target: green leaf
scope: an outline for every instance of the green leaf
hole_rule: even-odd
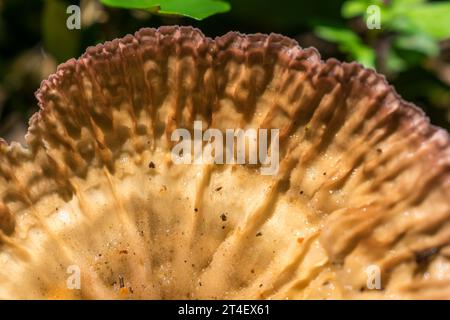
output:
[[[201,20],[215,14],[229,11],[230,7],[229,3],[219,0],[101,0],[102,3],[109,6],[131,9],[146,9],[158,14],[165,15],[180,15],[192,18],[197,20]]]
[[[392,0],[391,6],[394,8],[402,9],[404,10],[409,8],[413,5],[416,5],[426,3],[427,0]]]
[[[161,2],[162,1],[148,0],[101,0],[101,3],[109,6],[130,9],[148,9],[156,7],[159,7],[159,2]]]
[[[385,13],[385,21],[389,29],[405,33],[425,33],[439,41],[450,37],[450,2],[435,2],[431,3],[424,0],[393,0],[392,5]]]
[[[421,5],[413,6],[407,10],[405,10],[403,14],[412,20],[419,30],[427,33],[432,36],[437,40],[442,40],[450,37],[450,2],[441,3],[428,3]]]
[[[367,8],[367,3],[366,5],[365,1],[351,0],[353,1],[346,1],[343,5],[341,11],[342,16],[345,18],[351,18],[362,15],[364,14]]]
[[[350,30],[340,27],[323,26],[319,26],[315,28],[315,33],[320,37],[331,42],[337,43],[340,50],[350,56],[350,58],[355,59],[359,62],[365,66],[369,68],[375,68],[375,63],[376,57],[374,51],[369,47],[364,44],[357,34]]]
[[[383,2],[380,0],[351,0],[344,2],[344,3],[341,9],[341,13],[344,18],[353,18],[353,17],[365,15],[367,12],[367,8],[371,5],[378,5],[381,7],[383,6]]]
[[[416,24],[408,17],[404,15],[394,14],[390,11],[386,16],[384,21],[387,28],[387,29],[395,31],[399,33],[412,34],[418,31],[418,28]]]
[[[319,36],[324,39],[332,42],[343,43],[347,44],[360,41],[359,37],[352,31],[341,27],[327,26],[319,26],[315,28],[315,33]]]

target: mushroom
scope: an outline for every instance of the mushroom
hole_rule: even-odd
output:
[[[402,100],[382,76],[355,63],[341,63],[334,59],[322,61],[315,48],[302,49],[294,40],[275,34],[244,35],[232,32],[212,40],[190,26],[140,30],[135,34],[87,49],[84,55],[60,65],[56,73],[43,82],[37,93],[40,111],[31,118],[25,146],[0,142],[0,298],[100,299],[104,298],[157,299],[223,298],[356,299],[363,298],[450,298],[450,142],[447,131],[432,126],[419,108]],[[171,159],[172,134],[178,127],[192,130],[194,122],[199,120],[209,128],[256,128],[279,129],[279,169],[276,175],[261,175],[257,165],[175,164]]]

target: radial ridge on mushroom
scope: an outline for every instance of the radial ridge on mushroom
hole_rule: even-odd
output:
[[[102,299],[106,298],[153,299],[307,299],[450,298],[450,141],[448,132],[433,126],[419,108],[401,99],[384,77],[355,63],[342,63],[334,59],[322,61],[315,48],[301,48],[295,41],[277,34],[244,35],[232,32],[212,40],[192,27],[162,27],[158,29],[142,29],[135,34],[87,49],[84,55],[60,65],[56,73],[43,82],[37,93],[40,111],[31,118],[25,146],[0,142],[0,298]],[[192,129],[195,120],[201,120],[208,128],[279,129],[280,166],[277,175],[260,175],[257,165],[182,165],[171,162],[172,132],[178,128]],[[378,288],[369,287],[370,269],[379,273]]]

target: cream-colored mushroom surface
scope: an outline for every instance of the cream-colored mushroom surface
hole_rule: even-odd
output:
[[[323,62],[315,49],[302,49],[294,40],[278,35],[242,35],[234,32],[212,40],[191,27],[165,27],[149,29],[89,49],[81,58],[64,63],[37,91],[40,111],[31,118],[25,145],[0,143],[0,298],[11,299],[110,299],[380,299],[450,298],[450,140],[447,131],[433,127],[420,109],[402,100],[380,75],[355,63],[342,63],[332,59]],[[280,167],[276,175],[261,175],[258,165],[202,164],[175,164],[171,157],[173,131],[178,128],[192,129],[196,119],[209,128],[279,129]]]

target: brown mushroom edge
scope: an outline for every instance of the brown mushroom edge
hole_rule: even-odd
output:
[[[0,273],[0,297],[32,297],[95,298],[116,296],[165,298],[450,298],[450,275],[443,275],[450,267],[450,140],[447,131],[431,125],[421,109],[401,99],[383,76],[356,63],[342,63],[334,59],[322,61],[315,48],[302,49],[296,41],[277,34],[242,35],[233,31],[212,41],[195,28],[170,26],[157,29],[142,29],[134,34],[88,49],[84,55],[60,65],[56,73],[43,82],[36,94],[40,109],[31,119],[25,145],[0,143],[0,265],[14,261]],[[200,180],[188,169],[175,167],[167,156],[171,146],[170,135],[175,128],[191,128],[195,119],[202,119],[211,127],[222,129],[239,127],[280,128],[280,173],[273,177],[261,177],[252,166],[206,167],[200,170]],[[67,293],[64,288],[52,289],[55,283],[64,283],[66,262],[77,258],[81,266],[91,270],[85,278],[90,290]],[[104,221],[113,207],[119,212],[116,221],[131,240],[117,254],[100,244],[112,240]],[[68,204],[91,222],[76,222],[78,227],[66,232],[63,226],[54,226],[52,212]],[[382,289],[367,290],[364,267],[375,264],[382,272]],[[145,212],[170,212],[171,207],[191,215],[174,213],[174,221],[144,220]],[[98,209],[108,205],[91,195],[104,187],[108,186],[111,208]],[[145,251],[161,241],[182,244],[181,253],[168,244],[150,254]],[[193,180],[194,195],[175,184],[186,176],[186,181]],[[166,239],[158,228],[169,227],[176,231]],[[114,268],[98,267],[96,262],[109,259]],[[58,261],[61,267],[50,276],[44,273]],[[133,286],[124,290],[124,273]],[[92,258],[97,247],[105,249],[96,259]],[[44,258],[38,251],[44,249],[52,258]],[[40,275],[38,280],[27,274],[30,270]],[[204,200],[212,192],[220,199]],[[45,238],[34,247],[28,241]],[[136,288],[143,278],[150,285]],[[282,229],[273,224],[278,214]],[[91,236],[92,250],[83,239]],[[5,277],[6,271],[13,280],[13,286]],[[298,217],[288,212],[299,211]],[[227,212],[225,221],[219,217]],[[140,259],[128,257],[134,253]],[[298,228],[300,235],[292,236]]]

